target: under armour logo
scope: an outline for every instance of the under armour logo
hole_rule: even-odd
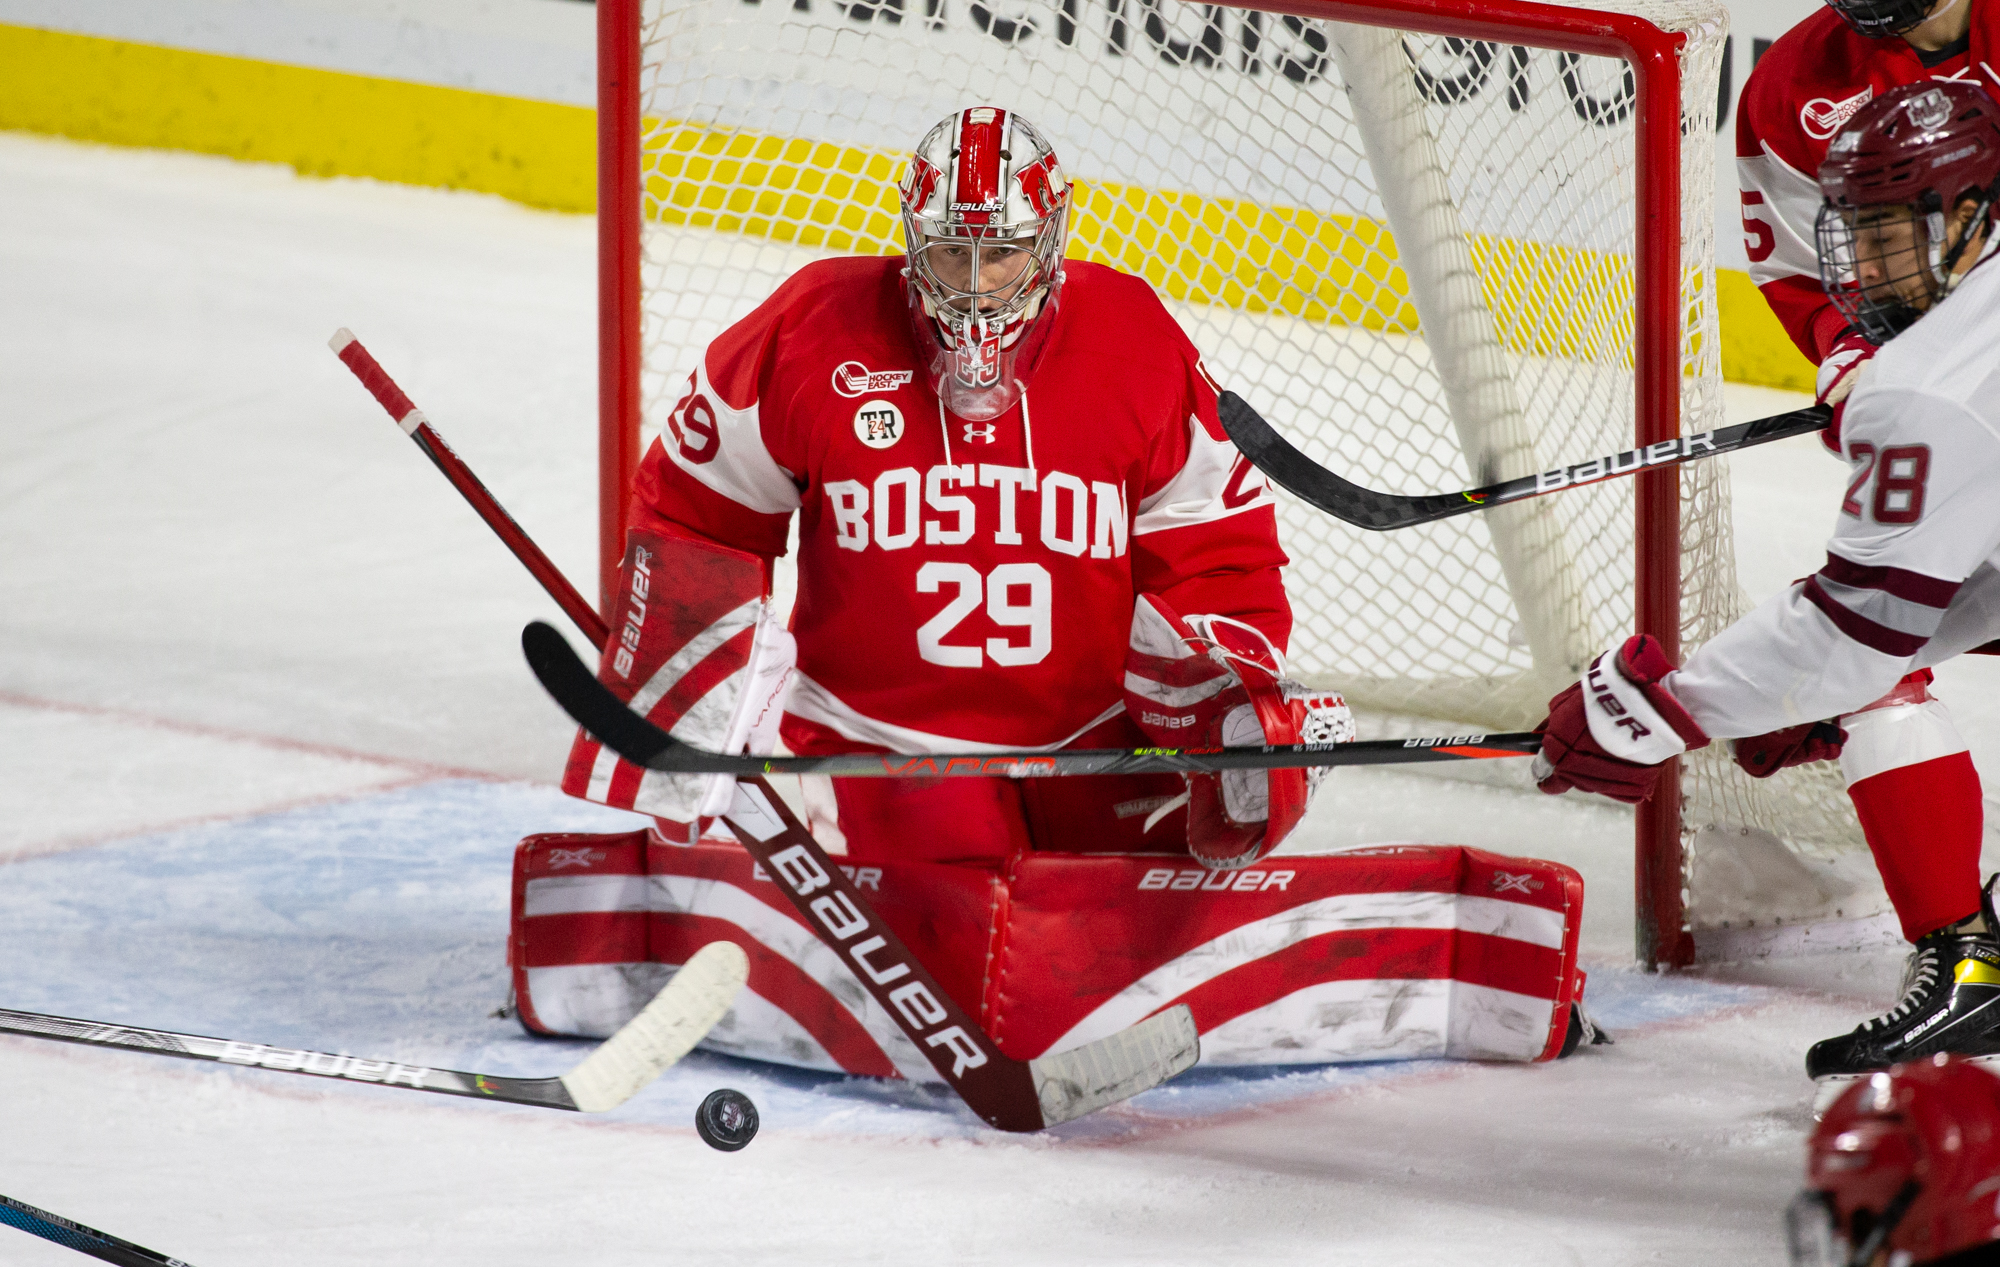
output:
[[[549,852],[547,867],[551,871],[570,866],[589,867],[606,856],[601,850],[586,847],[571,849],[553,849]]]
[[[1532,873],[1512,874],[1504,872],[1496,872],[1491,881],[1492,890],[1496,893],[1518,892],[1524,895],[1529,895],[1543,887],[1543,882],[1533,877]]]
[[[988,444],[995,443],[996,425],[990,423],[981,428],[966,422],[964,426],[964,441],[970,442],[976,439]]]

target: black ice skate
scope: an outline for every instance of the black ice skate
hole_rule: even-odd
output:
[[[1807,1054],[1807,1072],[1814,1080],[1855,1076],[1942,1051],[1977,1057],[2000,1054],[2000,938],[1991,895],[1997,875],[1982,892],[1981,910],[1987,931],[1965,932],[1955,924],[1919,939],[1906,974],[1903,997],[1888,1014],[1866,1021],[1849,1034],[1816,1043]]]

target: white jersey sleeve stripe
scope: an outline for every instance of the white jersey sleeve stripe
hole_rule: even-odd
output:
[[[1228,440],[1215,440],[1196,417],[1189,416],[1190,444],[1186,463],[1165,486],[1139,502],[1132,529],[1133,536],[1215,521],[1274,503],[1267,481]]]
[[[704,366],[697,366],[688,391],[668,416],[661,438],[663,449],[682,470],[716,493],[761,514],[788,514],[800,508],[801,495],[790,474],[774,460],[763,441],[758,403],[741,410],[732,409],[711,386]]]
[[[1782,278],[1800,276],[1818,280],[1817,246],[1813,240],[1814,228],[1823,199],[1817,181],[1787,164],[1765,144],[1761,155],[1737,158],[1740,187],[1744,197],[1743,211],[1746,222],[1755,219],[1768,228],[1772,236],[1771,250],[1762,260],[1755,259],[1754,241],[1749,272],[1754,283],[1760,286]]]

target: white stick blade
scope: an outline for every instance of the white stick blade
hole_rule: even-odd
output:
[[[1046,1127],[1071,1120],[1124,1100],[1165,1081],[1193,1066],[1199,1060],[1199,1037],[1189,1007],[1177,1005],[1126,1029],[1073,1050],[1032,1060],[1030,1066]]]
[[[746,981],[750,964],[744,951],[731,941],[716,941],[699,949],[648,1006],[560,1079],[580,1111],[604,1112],[625,1102],[693,1048],[723,1016]]]

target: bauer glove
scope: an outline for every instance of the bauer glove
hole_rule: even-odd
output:
[[[1858,330],[1851,328],[1836,339],[1819,365],[1815,387],[1815,403],[1834,407],[1832,419],[1820,434],[1822,443],[1836,455],[1842,455],[1841,428],[1846,400],[1859,383],[1862,371],[1879,347]]]
[[[1653,638],[1640,634],[1594,661],[1581,680],[1551,699],[1549,714],[1535,730],[1544,738],[1532,767],[1539,789],[1552,795],[1574,790],[1598,793],[1634,805],[1651,797],[1662,775],[1662,763],[1688,749],[1706,746],[1710,738],[1660,681],[1674,668]]]
[[[1738,766],[1755,778],[1768,778],[1779,770],[1813,762],[1837,760],[1848,737],[1848,732],[1831,720],[1802,724],[1755,736],[1733,740],[1733,755]]]

